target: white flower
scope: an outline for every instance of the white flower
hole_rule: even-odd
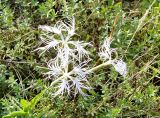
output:
[[[125,77],[127,73],[127,67],[126,63],[121,60],[117,60],[113,61],[112,65],[113,65],[116,71],[120,73],[123,77]]]
[[[57,92],[54,93],[54,96],[56,96],[60,94],[62,94],[67,91],[68,95],[71,93],[69,92],[74,90],[75,94],[74,92],[75,96],[77,93],[83,94],[81,95],[86,96],[86,94],[82,91],[85,89],[89,90],[92,88],[89,85],[89,83],[87,79],[86,79],[88,72],[87,74],[87,69],[83,66],[86,66],[88,62],[89,61],[86,61],[76,66],[73,65],[73,69],[69,72],[65,71],[67,70],[62,64],[61,66],[61,62],[56,60],[57,61],[53,60],[52,60],[48,63],[48,67],[49,71],[44,74],[49,76],[47,78],[55,80],[53,82],[53,83],[56,82],[55,85],[57,82],[58,86],[59,87],[55,87],[58,88]]]
[[[127,68],[126,63],[121,60],[116,59],[118,58],[118,56],[116,50],[116,49],[110,47],[111,43],[110,39],[108,37],[104,42],[102,46],[101,45],[99,54],[100,58],[104,61],[111,61],[111,63],[114,67],[116,71],[120,73],[123,77],[125,77],[127,73]],[[114,56],[116,56],[113,60],[112,57],[113,53],[117,54]]]
[[[49,33],[41,35],[41,39],[45,45],[44,47],[40,47],[35,50],[42,50],[42,54],[51,49],[52,48],[56,50],[57,52],[57,54],[55,58],[59,58],[65,61],[62,62],[68,63],[68,60],[73,59],[75,59],[79,61],[79,62],[81,61],[83,57],[85,57],[89,58],[89,54],[87,50],[83,49],[87,46],[91,46],[91,44],[89,43],[85,43],[82,41],[76,41],[72,40],[72,37],[75,33],[75,21],[74,16],[71,20],[70,18],[69,21],[64,23],[65,22],[58,22],[54,27],[48,26],[39,26],[39,28],[45,31],[46,31],[58,34],[60,39],[56,39],[55,35],[47,34]],[[64,31],[66,32],[63,32]]]
[[[111,60],[112,58],[112,53],[115,52],[116,52],[116,50],[112,48],[110,48],[110,45],[111,43],[109,38],[107,38],[104,42],[102,46],[101,45],[99,55],[102,60],[106,61],[107,60]]]

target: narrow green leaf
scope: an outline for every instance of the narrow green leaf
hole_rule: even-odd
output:
[[[40,93],[33,98],[30,103],[31,104],[30,107],[32,110],[39,101],[43,95],[45,91],[44,89],[43,91],[40,92],[42,93]]]
[[[7,115],[2,117],[3,118],[15,118],[17,116],[26,116],[27,114],[27,112],[25,112],[22,110],[20,111],[15,111]]]
[[[22,99],[21,98],[20,103],[22,107],[25,112],[29,110],[30,102],[26,101],[28,100]]]

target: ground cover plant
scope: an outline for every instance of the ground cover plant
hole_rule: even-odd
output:
[[[1,0],[0,3],[0,90],[0,117],[7,118],[74,118],[90,118],[94,117],[103,118],[146,118],[151,117],[156,118],[160,117],[160,40],[160,1],[156,0],[127,0],[123,1],[119,0],[22,0]]]

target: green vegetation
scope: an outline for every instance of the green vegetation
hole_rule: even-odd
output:
[[[0,117],[7,118],[91,118],[142,118],[159,118],[160,116],[160,0],[127,0],[123,2],[119,0],[0,0],[0,82]],[[105,67],[95,72],[95,74],[89,76],[88,80],[93,88],[89,91],[85,91],[89,96],[84,99],[80,94],[67,96],[65,93],[63,96],[52,97],[55,91],[54,87],[50,87],[52,80],[48,80],[44,74],[46,71],[46,62],[52,58],[54,51],[51,53],[48,52],[40,56],[39,52],[35,51],[39,46],[43,45],[40,41],[40,32],[37,27],[40,25],[46,25],[53,26],[57,21],[68,18],[73,16],[75,17],[76,25],[76,32],[82,41],[93,43],[93,48],[87,47],[91,54],[92,61],[90,65],[93,67],[102,63],[99,58],[97,53],[106,36],[107,37],[112,37],[113,41],[111,47],[116,48],[119,56],[126,62],[128,70],[127,76],[124,77],[117,73],[112,66]]]

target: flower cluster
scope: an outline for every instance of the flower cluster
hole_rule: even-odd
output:
[[[54,81],[50,84],[52,85],[58,85],[55,87],[57,90],[53,95],[55,96],[66,93],[69,95],[74,92],[75,95],[79,93],[84,96],[88,95],[84,93],[84,90],[90,90],[91,88],[89,83],[87,79],[88,74],[97,69],[105,65],[112,64],[115,68],[115,70],[121,74],[121,75],[126,76],[127,72],[127,67],[125,63],[120,59],[114,58],[113,60],[111,55],[116,54],[117,56],[116,49],[110,48],[111,41],[108,39],[105,40],[103,44],[100,48],[100,52],[98,53],[100,57],[104,62],[104,63],[98,66],[91,69],[88,69],[88,62],[91,60],[89,56],[89,52],[84,48],[87,46],[93,46],[89,43],[87,43],[83,41],[75,40],[75,36],[73,39],[74,34],[75,35],[79,36],[75,33],[75,21],[74,17],[70,18],[66,21],[58,21],[53,27],[45,25],[41,25],[40,24],[39,29],[43,31],[40,37],[45,46],[37,48],[36,50],[41,51],[41,55],[42,54],[51,49],[54,49],[56,53],[53,59],[52,59],[47,63],[49,72],[45,73],[45,76],[46,74],[48,79],[52,79]]]
[[[90,59],[89,56],[89,52],[84,48],[87,46],[91,46],[91,44],[90,43],[86,43],[82,41],[76,40],[76,41],[71,38],[75,35],[76,35],[75,30],[75,19],[73,18],[65,22],[60,21],[56,23],[53,27],[44,25],[45,26],[39,26],[40,30],[44,31],[40,38],[41,38],[42,42],[44,42],[45,46],[37,48],[36,50],[42,51],[41,55],[52,48],[56,51],[56,54],[54,58],[49,61],[47,65],[49,70],[45,75],[48,75],[49,80],[50,79],[54,79],[58,84],[58,91],[53,95],[56,96],[62,94],[66,91],[68,95],[74,90],[75,95],[78,93],[83,94],[81,95],[86,96],[82,89],[86,89],[88,90],[91,88],[86,78],[87,74],[85,67]],[[88,61],[83,62],[82,62],[84,58]],[[49,33],[53,33],[50,36]],[[59,38],[58,40],[57,36],[58,34]],[[57,78],[62,78],[60,79]]]

